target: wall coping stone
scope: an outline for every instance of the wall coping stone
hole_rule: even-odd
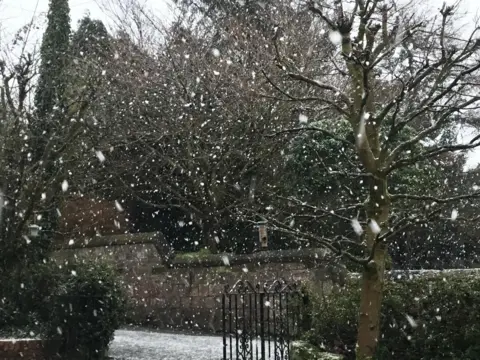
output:
[[[315,267],[329,263],[329,254],[324,248],[306,248],[305,249],[283,250],[275,250],[261,251],[251,254],[229,254],[231,253],[201,255],[201,257],[197,257],[177,259],[172,260],[170,266],[174,268],[217,267],[233,266],[237,265],[252,264],[262,265],[266,264],[287,263],[302,263],[307,267]]]
[[[90,248],[112,246],[132,245],[141,244],[157,244],[160,242],[164,242],[164,235],[160,232],[150,232],[148,233],[138,233],[119,235],[114,235],[100,236],[78,240],[71,245],[69,245],[69,240],[64,241],[56,246],[54,250],[64,250],[73,249]]]

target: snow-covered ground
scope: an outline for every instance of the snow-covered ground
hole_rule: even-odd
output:
[[[211,336],[198,336],[175,334],[171,334],[134,330],[116,330],[114,340],[110,347],[109,355],[116,360],[218,360],[222,360],[222,338]]]
[[[116,330],[115,337],[110,347],[109,355],[115,360],[223,360],[223,340],[221,336],[205,336],[163,333],[140,330]],[[271,360],[275,359],[273,339],[269,342],[265,341],[266,359]],[[260,341],[253,341],[251,345],[254,353],[260,354]],[[236,343],[233,337],[232,342],[233,353],[235,351]]]

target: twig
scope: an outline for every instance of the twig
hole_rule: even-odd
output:
[[[351,148],[354,148],[354,144],[351,142],[343,138],[341,138],[330,132],[326,130],[317,127],[311,126],[307,127],[303,127],[287,129],[282,130],[266,135],[266,137],[270,138],[278,136],[283,134],[290,133],[308,132],[311,131],[315,132],[319,132],[335,140],[340,142],[345,145],[346,145]]]
[[[392,202],[401,199],[405,199],[417,201],[432,201],[441,204],[468,199],[473,198],[480,198],[480,191],[479,191],[468,194],[464,194],[447,198],[440,198],[433,196],[425,195],[403,194],[392,194],[391,197]]]

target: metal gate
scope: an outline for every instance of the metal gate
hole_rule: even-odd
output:
[[[298,323],[302,299],[301,294],[296,284],[289,284],[283,280],[276,280],[270,283],[254,285],[247,281],[239,281],[232,287],[226,286],[222,301],[223,325],[223,360],[290,360],[290,343],[298,331]]]

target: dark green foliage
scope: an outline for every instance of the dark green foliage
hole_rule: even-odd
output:
[[[62,270],[62,282],[58,290],[55,302],[52,321],[50,323],[50,334],[54,337],[60,335],[66,342],[61,352],[65,359],[72,359],[80,354],[84,358],[87,353],[89,359],[104,359],[110,341],[113,339],[114,331],[120,327],[124,319],[126,307],[126,298],[120,283],[113,269],[106,265],[90,263],[80,265],[68,266]]]
[[[418,278],[406,281],[388,282],[385,287],[384,300],[382,310],[382,334],[376,360],[404,359],[415,360],[457,359],[471,360],[480,358],[480,277],[471,275],[442,274],[438,276]],[[331,294],[322,298],[310,292],[310,308],[312,315],[312,325],[306,336],[313,343],[319,345],[323,344],[328,350],[343,353],[352,360],[356,342],[356,327],[360,295],[358,285],[352,284],[347,287],[336,290]]]
[[[395,241],[390,248],[389,254],[395,259],[395,269],[413,269],[432,268],[436,269],[449,268],[470,268],[477,267],[480,251],[480,246],[475,229],[475,224],[454,222],[439,221],[430,223],[428,226],[412,226],[410,231],[400,234],[395,239]]]
[[[87,16],[80,20],[78,30],[72,35],[71,48],[71,53],[74,57],[95,56],[104,56],[107,54],[110,47],[109,34],[103,22],[99,20],[93,20]]]
[[[65,97],[66,81],[67,75],[65,71],[68,63],[68,54],[70,34],[70,12],[68,0],[50,0],[47,18],[47,27],[44,33],[40,50],[41,62],[39,69],[39,76],[34,98],[35,112],[35,120],[32,124],[32,133],[33,161],[39,161],[43,158],[49,141],[52,137],[61,133],[59,125],[63,125],[68,101]],[[51,211],[44,211],[40,225],[47,231],[46,236],[50,239],[50,232],[55,231],[57,219],[56,214]],[[50,156],[45,159],[46,163],[46,172],[52,179],[56,173],[62,172],[59,166]],[[58,206],[58,196],[53,195],[49,197],[50,207],[55,210]],[[56,181],[53,186],[59,186]]]
[[[28,265],[24,266],[12,271],[0,271],[1,296],[0,297],[0,331],[13,331],[17,333],[23,333],[29,336],[41,334],[45,331],[48,322],[50,318],[52,307],[52,296],[55,292],[59,282],[58,269],[54,264],[48,263],[42,264]]]
[[[35,95],[35,103],[38,117],[41,118],[51,114],[55,106],[59,106],[63,101],[64,82],[66,74],[63,73],[67,63],[67,56],[69,47],[70,27],[70,20],[68,0],[50,0],[49,11],[47,16],[48,24],[42,40],[40,73]]]
[[[304,132],[292,139],[291,143],[286,153],[286,168],[287,182],[296,195],[308,198],[313,198],[329,196],[330,193],[337,193],[343,190],[343,186],[352,186],[352,180],[341,175],[330,175],[331,172],[341,170],[346,174],[356,170],[352,160],[356,157],[354,151],[341,141],[332,138],[325,135],[320,132],[311,131],[309,132]],[[309,125],[312,127],[317,127],[320,129],[328,129],[340,139],[354,138],[349,124],[346,121],[340,120],[335,122],[314,122]],[[355,178],[356,182],[354,190],[360,190],[359,182]]]
[[[225,0],[174,0],[175,3],[181,4],[195,11],[207,16],[214,17],[228,16],[247,17],[254,18],[258,23],[263,17],[259,15],[273,10],[281,3],[277,0],[266,0],[268,1],[261,0],[247,1]],[[253,23],[253,19],[249,20]]]
[[[122,286],[113,269],[105,265],[91,263],[61,267],[53,263],[26,266],[14,272],[0,272],[0,281],[2,285],[2,294],[0,298],[0,333],[12,336],[48,336],[56,339],[61,338],[67,342],[61,349],[61,355],[66,359],[73,359],[79,354],[90,354],[89,359],[101,359],[106,351],[115,331],[123,322],[126,306],[126,298]]]
[[[1,268],[0,273],[4,271],[14,271],[15,268],[20,268],[27,266],[43,261],[47,256],[50,250],[52,244],[51,239],[42,234],[36,238],[30,238],[26,236],[19,238],[8,238],[6,237],[0,241],[0,266]]]
[[[290,190],[303,199],[333,198],[351,196],[361,199],[366,196],[363,184],[367,178],[356,175],[365,171],[357,165],[357,156],[355,151],[349,143],[353,144],[355,140],[350,124],[345,120],[335,119],[310,122],[309,127],[315,127],[330,132],[335,138],[324,134],[320,131],[306,131],[293,138],[286,153],[286,166],[285,170]],[[395,193],[412,191],[421,192],[439,186],[444,179],[440,170],[427,163],[421,166],[402,169],[393,175],[389,183],[391,191]],[[411,128],[405,128],[403,136],[399,137],[398,142],[407,140],[412,132]],[[409,149],[413,155],[425,150],[421,144]]]
[[[315,203],[329,209],[337,209],[352,201],[362,202],[367,196],[364,184],[369,178],[358,175],[366,171],[356,165],[356,153],[348,144],[354,142],[354,134],[346,120],[336,119],[334,120],[313,121],[307,126],[329,131],[335,138],[326,135],[321,131],[306,131],[295,136],[291,141],[285,153],[285,163],[283,181],[284,193],[310,203]],[[447,222],[443,220],[432,220],[427,224],[412,224],[404,230],[391,237],[389,248],[393,268],[411,269],[428,268],[460,268],[473,266],[478,260],[479,248],[471,225],[465,222]],[[451,183],[459,187],[457,193],[470,193],[472,188],[464,184],[466,175],[462,174],[463,158],[446,158],[437,162],[423,162],[414,167],[405,167],[393,173],[389,181],[389,193],[394,194],[430,194],[442,198],[451,191]],[[356,237],[350,224],[333,217],[319,219],[314,218],[298,218],[295,224],[301,228],[325,236],[343,235],[352,238]],[[395,201],[392,206],[392,224],[406,216],[421,216],[424,210],[418,208],[418,203],[407,201]],[[413,136],[411,128],[406,127],[397,141],[404,141]],[[425,151],[424,145],[418,144],[410,149],[412,155]],[[341,212],[348,219],[358,217],[358,210]],[[460,206],[459,211],[464,217],[475,217],[474,210],[467,216]],[[352,253],[361,256],[357,249],[352,249]],[[455,175],[455,179],[447,178]]]

